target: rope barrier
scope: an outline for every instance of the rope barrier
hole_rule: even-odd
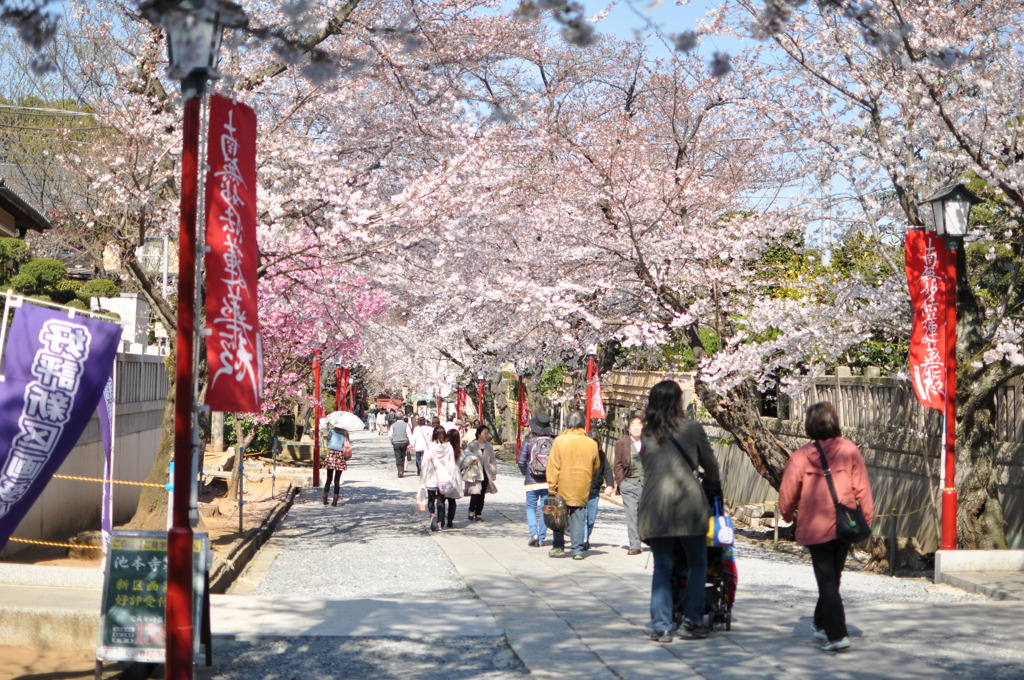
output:
[[[8,540],[15,542],[56,547],[93,549],[96,550],[103,550],[102,546],[95,546],[83,544],[76,544],[61,542],[56,542],[10,537]]]
[[[164,484],[141,482],[122,480],[116,480],[112,479],[108,480],[100,478],[56,474],[52,476],[56,478],[80,481],[89,481],[93,482],[118,484],[148,487],[166,488]]]
[[[895,518],[902,517],[908,517],[933,507],[932,501],[928,501],[925,505],[915,510],[905,513],[876,514],[874,518],[882,518],[891,517]]]

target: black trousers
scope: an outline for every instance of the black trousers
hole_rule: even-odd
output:
[[[808,546],[812,560],[812,565],[818,588],[819,597],[815,608],[813,621],[815,628],[824,630],[829,641],[836,641],[848,636],[843,602],[839,592],[841,576],[849,550],[849,545],[834,540],[826,543]]]
[[[470,495],[469,508],[468,510],[469,514],[482,514],[485,500],[486,490],[489,485],[489,480],[485,470],[484,473],[484,478],[482,482],[482,489],[481,493]]]
[[[427,506],[429,512],[432,516],[436,514],[436,518],[439,523],[444,523],[445,517],[445,504],[447,500],[447,523],[451,524],[454,519],[456,511],[456,503],[455,499],[447,498],[441,494],[437,489],[428,489],[428,501]]]
[[[406,452],[408,445],[407,443],[401,443],[399,444],[393,444],[394,455],[398,472],[404,472],[405,460]]]
[[[326,481],[324,487],[324,493],[327,493],[332,481],[332,475],[333,473],[334,490],[334,494],[339,494],[342,474],[342,470],[335,470],[327,467],[326,472]]]

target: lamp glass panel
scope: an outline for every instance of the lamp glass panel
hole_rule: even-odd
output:
[[[943,202],[944,208],[944,218],[946,234],[950,236],[964,236],[967,230],[968,218],[971,205],[969,201],[958,199],[948,200]]]
[[[933,214],[933,223],[935,231],[940,235],[944,235],[945,233],[944,217],[943,212],[943,202],[940,200],[935,200],[930,203]]]

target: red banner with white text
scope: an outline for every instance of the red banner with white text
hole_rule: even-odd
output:
[[[256,189],[256,115],[252,108],[218,95],[210,97],[210,116],[208,142],[208,171],[206,183],[206,232],[207,328],[206,347],[210,373],[206,402],[213,411],[238,412],[259,412],[261,407],[263,368],[257,298]]]
[[[606,415],[599,378],[595,376],[590,382],[588,410],[589,417],[593,419],[605,419]]]
[[[923,406],[940,410],[945,408],[947,389],[947,361],[953,361],[952,354],[955,350],[955,337],[950,343],[947,322],[949,305],[954,304],[956,284],[955,255],[947,250],[944,241],[933,232],[909,231],[906,236],[905,249],[906,272],[913,310],[913,322],[909,356],[911,377],[915,393]]]
[[[518,384],[518,391],[517,395],[518,405],[518,421],[520,427],[529,427],[530,415],[528,406],[525,386],[520,377]]]

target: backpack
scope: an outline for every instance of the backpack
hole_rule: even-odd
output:
[[[533,477],[541,477],[545,476],[547,463],[553,444],[553,439],[549,437],[538,437],[530,453],[527,467]]]

